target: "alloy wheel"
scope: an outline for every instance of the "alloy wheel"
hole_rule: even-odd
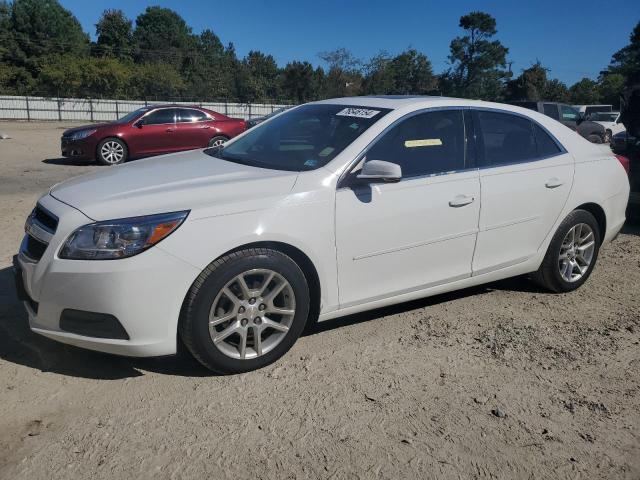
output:
[[[217,139],[213,141],[210,143],[210,147],[219,147],[223,145],[226,141],[224,138],[217,138]]]
[[[579,223],[571,228],[567,233],[561,245],[558,261],[558,266],[561,277],[568,282],[574,282],[580,280],[588,270],[592,262],[595,249],[595,237],[592,229],[587,223]]]
[[[101,155],[105,162],[112,164],[116,164],[122,162],[124,155],[124,149],[122,145],[118,142],[114,141],[106,141],[102,146],[100,150]]]
[[[242,360],[256,358],[265,354],[274,349],[286,336],[292,324],[296,309],[294,292],[289,282],[277,272],[267,269],[252,269],[237,275],[223,287],[214,300],[209,315],[209,333],[214,345],[224,354],[229,357]]]

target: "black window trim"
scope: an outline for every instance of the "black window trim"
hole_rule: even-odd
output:
[[[549,136],[559,149],[559,152],[552,155],[541,156],[530,159],[517,161],[495,165],[478,166],[478,170],[484,170],[494,168],[498,168],[527,163],[531,163],[549,159],[569,153],[562,144],[546,127],[530,117],[521,113],[497,108],[485,107],[469,107],[472,124],[474,125],[474,136],[473,141],[476,152],[476,160],[478,157],[477,147],[478,148],[475,135],[476,130],[477,130],[473,113],[475,111],[484,111],[498,113],[508,114],[524,118],[532,123],[532,133],[535,140],[535,133],[533,126],[536,125],[542,129]]]
[[[475,140],[470,141],[467,130],[468,126],[473,124],[467,120],[469,106],[441,106],[439,107],[430,107],[424,108],[410,112],[395,120],[390,124],[371,141],[355,158],[344,170],[337,183],[337,189],[349,187],[347,179],[353,171],[371,149],[391,130],[399,124],[408,119],[421,114],[440,111],[462,110],[463,114],[463,124],[465,147],[465,168],[457,170],[438,173],[418,175],[407,177],[402,177],[398,183],[459,173],[465,172],[476,169],[475,160],[477,156],[475,152]],[[473,155],[469,155],[469,148],[474,148]],[[468,159],[473,163],[466,167]]]
[[[171,106],[165,107],[158,107],[156,108],[150,107],[150,110],[137,119],[135,122],[139,121],[151,114],[158,111],[163,110],[172,109],[177,110],[184,109],[193,110],[197,110],[205,114],[206,118],[204,120],[200,120],[196,122],[180,122],[176,121],[167,123],[155,123],[149,125],[177,125],[181,123],[190,124],[201,123],[209,121],[214,121],[215,119],[206,112],[197,108],[193,107]],[[176,118],[177,121],[177,115]]]

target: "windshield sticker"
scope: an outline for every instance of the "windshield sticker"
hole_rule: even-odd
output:
[[[380,113],[380,111],[361,108],[346,108],[336,113],[336,116],[344,116],[360,118],[366,118],[368,119],[373,117]]]
[[[309,159],[304,162],[304,166],[311,167],[315,167],[317,164],[318,163],[317,160],[313,159]]]
[[[418,140],[406,140],[403,145],[407,148],[423,147],[428,146],[441,146],[442,144],[441,139],[422,139]]]
[[[334,150],[334,148],[329,146],[327,147],[326,147],[321,151],[320,151],[318,155],[321,157],[324,157],[330,155]]]

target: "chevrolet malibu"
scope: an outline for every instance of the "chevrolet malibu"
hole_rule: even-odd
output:
[[[246,129],[244,120],[231,118],[217,112],[194,106],[172,105],[155,105],[138,109],[113,122],[89,125],[69,129],[64,132],[61,139],[61,156],[83,160],[94,160],[101,165],[116,165],[131,159],[220,145]]]
[[[201,363],[217,373],[243,372],[270,364],[288,351],[309,322],[328,319],[527,273],[543,287],[553,292],[569,292],[581,286],[592,273],[600,247],[613,239],[622,227],[629,193],[628,177],[616,157],[545,115],[515,106],[438,97],[359,97],[328,100],[303,105],[279,114],[221,146],[149,159],[115,167],[58,184],[39,200],[26,223],[26,234],[15,262],[16,281],[33,331],[64,343],[115,354],[145,357],[174,354],[180,339]]]

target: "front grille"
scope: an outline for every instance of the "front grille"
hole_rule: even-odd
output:
[[[32,214],[34,220],[38,222],[52,233],[56,231],[58,223],[58,218],[38,204],[37,204]]]
[[[29,235],[26,235],[25,240],[23,244],[23,253],[32,260],[39,261],[43,255],[48,245],[36,239]]]
[[[28,259],[37,263],[42,258],[49,243],[58,226],[58,218],[38,203],[27,220],[25,226],[26,235],[23,240],[20,251]]]

